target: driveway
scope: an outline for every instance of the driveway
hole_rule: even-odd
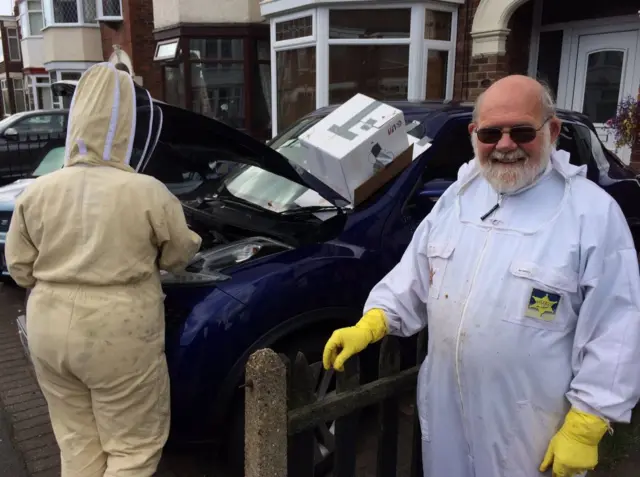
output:
[[[24,354],[15,323],[15,318],[24,311],[24,291],[15,286],[0,284],[0,475],[15,477],[60,477],[59,450],[50,424],[46,402],[40,391],[28,360]],[[176,452],[165,452],[156,477],[225,477],[225,473],[208,459]]]
[[[55,441],[49,420],[46,403],[40,391],[29,363],[24,354],[15,323],[15,318],[24,311],[24,291],[14,286],[0,284],[0,476],[23,477],[59,477],[59,450]],[[614,438],[608,436],[601,453],[604,466],[589,476],[596,477],[638,477],[640,465],[640,422],[633,426],[625,426],[619,429]],[[228,473],[210,458],[174,451],[165,451],[156,477],[228,477]],[[357,469],[358,477],[375,477],[377,421],[374,417],[361,431]],[[409,475],[412,421],[414,409],[412,395],[401,400],[400,413],[400,448],[398,475],[402,477]]]

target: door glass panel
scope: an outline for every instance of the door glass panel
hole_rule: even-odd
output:
[[[554,97],[557,97],[559,80],[559,75],[561,64],[561,57],[563,38],[563,30],[554,30],[556,31],[540,32],[539,42],[537,70],[537,79],[545,83],[550,88],[553,93]]]
[[[622,78],[624,55],[624,51],[599,51],[588,55],[583,106],[583,113],[587,115],[593,123],[604,123],[616,114],[618,101]]]

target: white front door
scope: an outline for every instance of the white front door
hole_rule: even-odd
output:
[[[595,126],[600,138],[607,147],[614,152],[627,164],[630,160],[630,148],[626,147],[616,149],[614,134],[604,124],[616,115],[618,103],[628,96],[636,96],[638,91],[638,81],[640,66],[640,58],[636,58],[638,54],[639,30],[597,34],[587,34],[579,36],[575,69],[575,77],[571,109],[582,112],[588,116]]]

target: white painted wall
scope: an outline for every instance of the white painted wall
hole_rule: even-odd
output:
[[[153,0],[154,24],[155,29],[173,26],[179,23],[251,23],[261,21],[259,5],[259,0]]]
[[[23,68],[42,68],[44,65],[44,39],[41,37],[31,37],[21,40],[21,47],[23,62]]]

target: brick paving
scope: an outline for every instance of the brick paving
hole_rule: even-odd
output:
[[[23,351],[15,319],[23,311],[24,299],[24,292],[15,286],[0,284],[0,405],[1,417],[6,420],[11,445],[7,446],[0,431],[0,474],[15,477],[60,477],[59,449],[56,443],[49,419],[47,404],[40,390],[31,366]],[[210,460],[190,455],[166,452],[155,477],[224,477],[223,473]],[[15,455],[6,455],[13,448]],[[5,472],[7,468],[12,469],[10,474]],[[4,462],[10,460],[10,465]]]

